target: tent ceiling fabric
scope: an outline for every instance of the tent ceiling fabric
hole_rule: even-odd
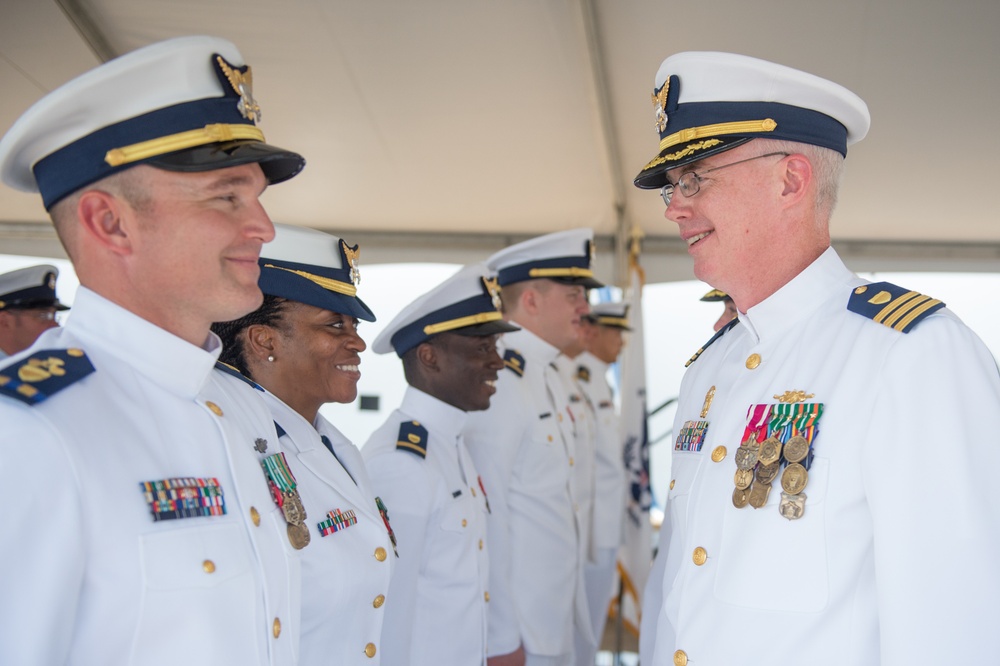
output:
[[[235,41],[254,70],[255,93],[263,108],[262,127],[269,142],[304,153],[309,163],[302,176],[265,194],[265,203],[275,220],[333,230],[340,234],[392,232],[531,234],[588,225],[604,237],[637,223],[649,237],[675,238],[676,227],[663,219],[659,196],[632,188],[631,179],[654,153],[657,141],[650,98],[654,73],[664,57],[680,50],[728,50],[773,60],[831,78],[857,92],[869,104],[874,122],[868,138],[851,150],[842,198],[833,223],[834,239],[1000,245],[1000,230],[989,193],[1000,175],[1000,125],[989,120],[1000,106],[1000,4],[994,0],[845,0],[837,4],[812,0],[771,0],[686,3],[645,0],[389,0],[365,2],[354,0],[2,0],[0,31],[0,129],[5,131],[36,98],[101,61],[93,49],[122,53],[154,41],[183,34],[215,34]],[[0,188],[0,227],[45,222],[45,215],[36,197]]]

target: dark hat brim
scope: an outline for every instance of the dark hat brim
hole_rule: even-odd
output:
[[[570,285],[581,285],[588,289],[596,289],[603,288],[605,285],[599,281],[591,277],[551,277],[549,278],[544,278],[557,282]]]
[[[57,300],[49,299],[35,299],[37,300],[24,301],[6,302],[0,309],[1,310],[10,310],[41,309],[52,308],[58,311],[65,311],[71,309]],[[3,298],[0,298],[0,302],[2,302]]]
[[[288,180],[298,174],[305,167],[305,159],[299,154],[255,140],[235,140],[226,142],[208,144],[166,154],[149,159],[145,163],[164,170],[182,172],[201,172],[253,163],[259,164],[270,185]]]
[[[676,144],[662,150],[641,170],[634,180],[634,186],[643,189],[658,189],[667,184],[666,172],[691,163],[732,149],[750,141],[757,137],[724,136],[703,138],[683,144]]]
[[[513,325],[502,319],[491,321],[455,329],[448,331],[463,336],[480,337],[504,333],[513,332],[521,330],[518,326]]]

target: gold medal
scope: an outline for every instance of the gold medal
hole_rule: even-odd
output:
[[[735,488],[733,494],[732,500],[734,506],[739,509],[747,506],[749,499],[749,493],[745,489]]]
[[[755,509],[765,506],[767,502],[771,488],[770,485],[755,483],[750,490],[748,502]]]
[[[784,491],[790,495],[795,495],[801,493],[805,488],[808,482],[808,472],[800,463],[792,463],[787,466],[782,475],[781,484]]]
[[[783,491],[781,495],[782,498],[779,507],[779,514],[789,520],[795,520],[801,518],[804,513],[805,502],[807,497],[804,493],[796,495],[791,495]]]
[[[781,443],[777,438],[772,436],[761,443],[758,456],[759,461],[763,465],[770,465],[780,460],[782,447]]]
[[[754,472],[751,470],[746,470],[738,469],[735,474],[734,482],[737,489],[742,490],[749,488],[754,478]]]
[[[809,449],[809,442],[799,434],[790,438],[784,447],[784,455],[786,460],[790,463],[799,463],[807,456]]]
[[[306,517],[305,510],[297,491],[294,490],[283,493],[283,499],[282,510],[286,521],[291,525],[298,525],[303,523]]]
[[[758,459],[758,450],[757,446],[748,446],[742,443],[735,453],[735,460],[737,465],[740,470],[752,470],[756,464]]]
[[[291,545],[297,550],[301,550],[310,543],[311,537],[308,529],[303,523],[294,524],[288,523],[286,532]]]
[[[754,473],[754,477],[759,484],[770,485],[777,476],[780,469],[780,463],[774,461],[773,463],[765,465],[764,464],[758,465]]]

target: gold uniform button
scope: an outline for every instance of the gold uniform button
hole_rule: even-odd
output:
[[[218,405],[211,401],[207,401],[206,405],[215,415],[220,417],[223,416],[223,411]]]
[[[385,560],[387,555],[386,550],[382,547],[377,547],[374,552],[374,558],[380,562]]]
[[[669,488],[671,490],[673,490],[675,486],[676,482],[675,478],[670,481]]]
[[[478,543],[479,550],[483,550],[484,544],[482,539],[480,539]]]
[[[696,547],[693,552],[692,558],[694,563],[698,566],[704,565],[707,560],[707,551],[702,547]]]
[[[547,439],[548,439],[549,442],[552,442],[553,440],[553,438],[550,434]]]
[[[373,603],[373,608],[380,608],[383,604],[385,599],[384,595],[380,594],[374,598]]]
[[[365,647],[364,652],[367,657],[372,658],[376,655],[376,646],[372,643],[368,643]]]
[[[463,529],[465,527],[467,527],[467,520],[465,519],[463,519],[461,524],[462,524]]]
[[[727,448],[722,445],[718,445],[712,452],[711,457],[713,461],[717,463],[723,461],[727,454]]]
[[[686,654],[683,650],[676,650],[673,656],[673,662],[675,666],[687,666],[688,662],[688,658]]]
[[[215,563],[211,560],[205,560],[202,565],[203,571],[207,574],[211,574],[215,572],[216,568]]]
[[[570,466],[574,466],[574,459],[575,458],[571,457],[569,459],[569,464]]]
[[[557,416],[558,422],[562,422],[563,418],[561,413],[558,413]]]
[[[489,602],[490,600],[490,596],[488,591],[486,591],[485,593],[484,591],[484,596],[485,602]]]
[[[860,286],[855,289],[854,293],[859,295],[865,293],[866,290],[867,292],[867,286],[862,285],[864,286]]]
[[[67,354],[74,357],[81,357],[85,355],[82,349],[76,348],[67,348]]]
[[[761,356],[756,353],[752,353],[747,359],[745,364],[747,369],[755,369],[760,365],[761,361]]]
[[[252,521],[255,526],[260,526],[260,515],[258,511],[255,507],[251,507],[249,513]]]
[[[474,487],[470,487],[470,490],[473,497],[476,497],[476,491]]]
[[[272,632],[275,639],[279,638],[281,631],[281,624],[280,619],[276,617],[273,622],[272,628]]]

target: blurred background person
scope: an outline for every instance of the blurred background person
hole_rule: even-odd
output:
[[[359,250],[334,236],[308,229],[277,225],[276,237],[261,250],[259,285],[265,296],[261,307],[238,320],[212,325],[224,343],[219,370],[240,376],[261,392],[273,418],[283,453],[271,457],[272,479],[290,512],[289,537],[302,554],[301,661],[305,663],[361,663],[380,663],[379,643],[387,592],[395,558],[395,543],[382,502],[375,496],[359,450],[319,413],[320,406],[328,402],[351,403],[356,397],[361,352],[367,348],[358,331],[359,320],[374,321],[376,317],[357,296]]]
[[[626,490],[626,478],[623,457],[623,441],[612,392],[607,377],[609,366],[617,361],[624,344],[623,331],[630,331],[627,316],[628,305],[620,302],[606,302],[591,306],[591,313],[582,319],[582,336],[584,351],[574,358],[578,383],[589,404],[594,407],[595,452],[594,475],[595,481],[592,537],[592,555],[583,569],[593,630],[599,644],[603,635],[614,584],[618,550],[622,543]]]
[[[402,403],[368,441],[362,450],[376,491],[393,506],[393,524],[399,540],[400,557],[391,585],[382,636],[384,663],[423,666],[442,664],[485,665],[489,584],[486,524],[490,499],[461,436],[467,413],[487,409],[504,364],[495,347],[500,334],[519,330],[503,320],[500,310],[500,291],[495,279],[489,280],[485,265],[468,265],[402,310],[374,341],[373,350],[383,355],[394,351],[402,359],[407,386]]]
[[[574,452],[571,460],[574,509],[579,527],[580,550],[579,554],[583,569],[585,591],[589,592],[586,585],[587,570],[595,565],[594,535],[595,525],[594,512],[596,499],[595,495],[596,419],[596,410],[580,387],[579,367],[574,360],[584,351],[583,328],[584,316],[577,325],[580,333],[564,347],[553,362],[568,400],[567,411],[574,437]],[[584,630],[577,626],[574,632],[574,663],[580,666],[593,666],[601,636],[594,633],[591,624]],[[588,593],[587,604],[589,612],[593,615],[592,600]]]
[[[57,326],[56,312],[69,309],[56,298],[56,284],[59,269],[50,265],[37,265],[16,270],[0,275],[0,359],[13,355],[31,346],[44,331]]]
[[[738,316],[738,311],[731,297],[723,291],[716,289],[712,289],[698,300],[705,302],[723,302],[724,308],[718,319],[713,326],[713,330],[717,332]]]

